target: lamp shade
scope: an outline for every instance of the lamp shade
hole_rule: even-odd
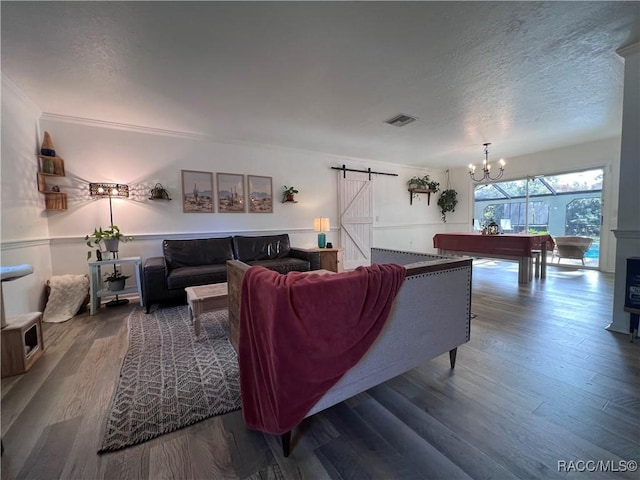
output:
[[[325,217],[317,217],[315,218],[314,219],[314,231],[317,232],[328,232],[330,229],[330,225],[329,218]]]

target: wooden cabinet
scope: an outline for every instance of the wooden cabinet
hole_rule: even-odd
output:
[[[342,261],[342,257],[343,249],[339,247],[334,248],[315,248],[310,250],[320,252],[320,268],[326,270],[332,271],[337,273],[343,271]]]
[[[38,172],[37,176],[38,184],[38,191],[44,195],[45,199],[45,210],[67,210],[67,197],[66,193],[52,190],[53,184],[57,178],[64,177],[65,175],[64,160],[58,156],[54,157],[41,155],[37,155],[38,159]]]

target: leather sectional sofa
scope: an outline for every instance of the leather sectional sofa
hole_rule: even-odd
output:
[[[283,273],[294,271],[320,270],[320,253],[291,247],[288,234],[264,236],[240,236],[217,238],[178,240],[163,240],[163,256],[147,258],[143,266],[143,292],[144,306],[148,314],[152,303],[186,301],[185,287],[227,282],[227,260],[239,260],[249,265],[259,265]]]

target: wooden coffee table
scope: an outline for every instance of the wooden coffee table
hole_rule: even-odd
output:
[[[228,306],[228,293],[227,282],[193,287],[186,287],[185,289],[187,296],[190,318],[194,326],[196,336],[199,336],[201,331],[201,324],[199,316],[204,313],[229,307]]]

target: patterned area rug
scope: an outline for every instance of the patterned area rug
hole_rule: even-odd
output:
[[[129,337],[129,348],[124,360],[115,394],[108,414],[103,441],[98,453],[117,450],[146,441],[210,417],[239,409],[241,405],[238,361],[236,354],[228,339],[228,311],[222,310],[201,315],[202,331],[197,339],[191,324],[186,305],[161,309],[146,315],[141,308],[136,308],[128,317]]]

